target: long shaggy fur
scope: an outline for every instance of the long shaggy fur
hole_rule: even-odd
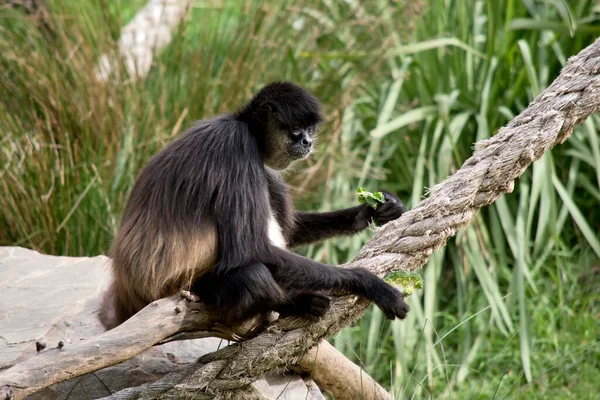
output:
[[[265,166],[265,155],[277,151],[277,160],[290,156],[272,148],[279,135],[290,141],[287,132],[293,129],[312,127],[321,121],[320,105],[316,99],[303,89],[289,82],[269,84],[236,113],[200,122],[156,155],[143,170],[131,192],[120,227],[111,249],[113,280],[105,295],[100,314],[101,321],[108,329],[118,325],[152,301],[174,294],[182,288],[191,289],[205,302],[221,312],[233,323],[260,311],[273,310],[316,318],[327,310],[329,300],[317,291],[340,290],[365,296],[376,302],[390,318],[403,317],[408,309],[399,292],[365,270],[344,270],[318,263],[290,252],[283,247],[307,243],[340,234],[351,234],[365,228],[371,219],[379,217],[371,208],[363,206],[322,214],[297,212],[293,209],[287,187],[278,172]],[[393,219],[404,211],[400,201],[390,197],[384,217]]]

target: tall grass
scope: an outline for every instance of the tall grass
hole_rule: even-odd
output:
[[[491,394],[503,398],[525,391],[528,399],[549,385],[543,382],[556,374],[547,371],[588,368],[598,377],[598,362],[582,363],[591,353],[598,357],[600,350],[597,337],[589,331],[594,319],[577,313],[597,303],[576,283],[581,276],[590,277],[589,267],[599,258],[600,213],[596,209],[598,180],[598,117],[593,117],[577,130],[567,144],[542,158],[518,183],[516,190],[479,214],[475,221],[444,249],[433,255],[423,272],[426,290],[411,299],[412,311],[407,321],[385,324],[375,308],[359,327],[337,336],[336,345],[359,354],[370,372],[390,377],[399,397],[443,396],[462,398],[466,392]],[[387,53],[396,56],[388,61],[389,78],[354,103],[350,112],[364,122],[361,111],[378,117],[365,127],[356,147],[367,149],[359,182],[363,184],[370,168],[386,170],[386,180],[367,179],[367,187],[388,186],[401,192],[414,206],[426,190],[457,169],[471,153],[472,142],[489,137],[529,103],[557,75],[566,58],[593,41],[600,28],[591,3],[491,1],[431,1],[409,43],[394,36],[396,21],[389,19],[390,36],[396,40]],[[538,396],[589,396],[591,388],[575,377],[561,378],[567,386]],[[572,346],[568,338],[564,344],[557,333],[565,323],[586,338],[567,361],[561,345]],[[348,198],[354,187],[350,176],[337,175],[338,182],[329,185],[333,198]],[[337,241],[324,250],[328,256],[350,241]],[[344,246],[344,254],[356,252],[361,241]],[[568,302],[583,300],[584,308],[575,311]],[[500,364],[504,370],[490,372]]]
[[[599,33],[598,10],[593,1],[459,0],[336,2],[326,0],[273,2],[196,2],[191,15],[143,81],[123,80],[107,84],[97,82],[92,69],[101,53],[114,51],[119,28],[143,2],[135,1],[70,2],[59,0],[50,2],[56,25],[55,38],[44,38],[23,14],[3,11],[0,38],[0,245],[18,244],[54,254],[93,255],[106,252],[134,178],[147,159],[194,120],[232,110],[262,84],[275,79],[291,79],[309,88],[323,100],[328,121],[322,129],[319,156],[290,177],[302,208],[327,210],[352,205],[356,186],[389,188],[414,206],[431,187],[456,170],[471,153],[473,142],[489,137],[527,105],[556,76],[567,58],[592,42]],[[596,115],[576,130],[567,143],[543,157],[518,181],[514,192],[486,209],[444,249],[434,254],[424,270],[425,290],[410,297],[412,311],[404,322],[385,322],[379,309],[371,309],[359,324],[336,336],[332,341],[401,398],[513,398],[592,398],[600,373],[597,303],[600,215],[600,146],[597,133],[600,120]],[[306,255],[335,264],[350,259],[369,236],[369,232],[300,250]]]
[[[56,1],[52,6],[56,24],[55,38],[46,38],[22,15],[15,13],[4,16],[8,23],[0,28],[0,63],[3,73],[0,83],[0,128],[3,140],[2,169],[0,244],[15,243],[57,254],[81,255],[105,252],[114,233],[127,195],[137,173],[150,156],[189,125],[192,120],[231,110],[247,98],[259,84],[277,78],[288,78],[303,81],[303,72],[289,70],[289,51],[281,51],[282,39],[294,34],[289,24],[279,24],[277,16],[286,4],[270,5],[266,2],[242,9],[240,3],[230,2],[220,7],[200,7],[193,10],[194,23],[182,26],[171,46],[157,61],[149,77],[142,81],[123,80],[105,85],[95,79],[95,64],[101,52],[115,52],[115,38],[122,20],[107,3],[69,2]]]

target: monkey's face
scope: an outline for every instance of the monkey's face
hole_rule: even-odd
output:
[[[316,135],[316,126],[311,126],[306,128],[295,127],[287,132],[289,140],[288,151],[291,158],[295,160],[307,158],[309,154],[313,151],[314,140]]]
[[[274,169],[278,170],[282,170],[288,167],[293,161],[305,159],[313,152],[316,135],[316,126],[301,127],[299,126],[288,127],[274,121],[269,126],[265,139],[266,149],[265,160],[265,164]]]

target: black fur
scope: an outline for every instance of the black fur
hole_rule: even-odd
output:
[[[299,212],[295,212],[294,216],[295,222],[295,228],[288,242],[291,247],[323,240],[340,235],[350,235],[365,229],[372,221],[379,225],[383,225],[390,221],[398,218],[404,213],[405,209],[401,200],[389,191],[383,191],[386,202],[374,210],[369,205],[365,204],[342,210],[322,213]]]
[[[186,231],[200,231],[211,224],[217,230],[218,252],[214,267],[195,282],[191,288],[204,302],[220,311],[233,323],[259,312],[275,309],[285,315],[293,314],[315,319],[321,316],[329,306],[329,299],[318,291],[341,291],[361,295],[375,302],[389,318],[404,318],[408,310],[401,293],[364,269],[343,269],[319,263],[273,245],[268,236],[268,218],[273,213],[290,247],[342,234],[351,234],[366,228],[371,219],[384,223],[401,215],[404,209],[399,199],[387,193],[386,202],[375,212],[365,205],[328,213],[294,212],[286,185],[277,172],[264,165],[265,138],[269,133],[269,118],[275,118],[280,129],[309,128],[322,120],[319,102],[302,88],[290,83],[280,82],[266,86],[239,112],[201,122],[167,147],[152,160],[136,184],[136,218],[152,218],[157,226],[167,229],[171,227]]]
[[[406,211],[405,207],[402,201],[394,194],[386,190],[381,189],[384,195],[385,203],[380,205],[374,213],[373,218],[374,222],[378,225],[384,225],[389,222],[398,218]]]

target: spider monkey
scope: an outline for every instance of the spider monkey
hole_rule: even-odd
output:
[[[365,229],[373,220],[381,225],[399,217],[406,210],[399,198],[386,190],[384,203],[375,210],[366,204],[333,212],[313,213],[294,210],[288,188],[280,175],[292,162],[304,159],[313,152],[317,126],[322,120],[321,107],[317,99],[302,88],[289,82],[275,82],[266,86],[237,112],[201,121],[153,157],[141,173],[130,194],[118,232],[112,244],[112,281],[104,296],[99,318],[107,330],[119,325],[154,300],[172,295],[183,289],[190,289],[208,306],[221,313],[227,322],[234,324],[260,312],[276,311],[284,315],[295,315],[317,320],[328,310],[331,301],[322,291],[338,291],[363,296],[377,304],[389,319],[404,318],[409,310],[402,293],[363,268],[343,269],[313,261],[287,249],[339,235],[349,235]]]

